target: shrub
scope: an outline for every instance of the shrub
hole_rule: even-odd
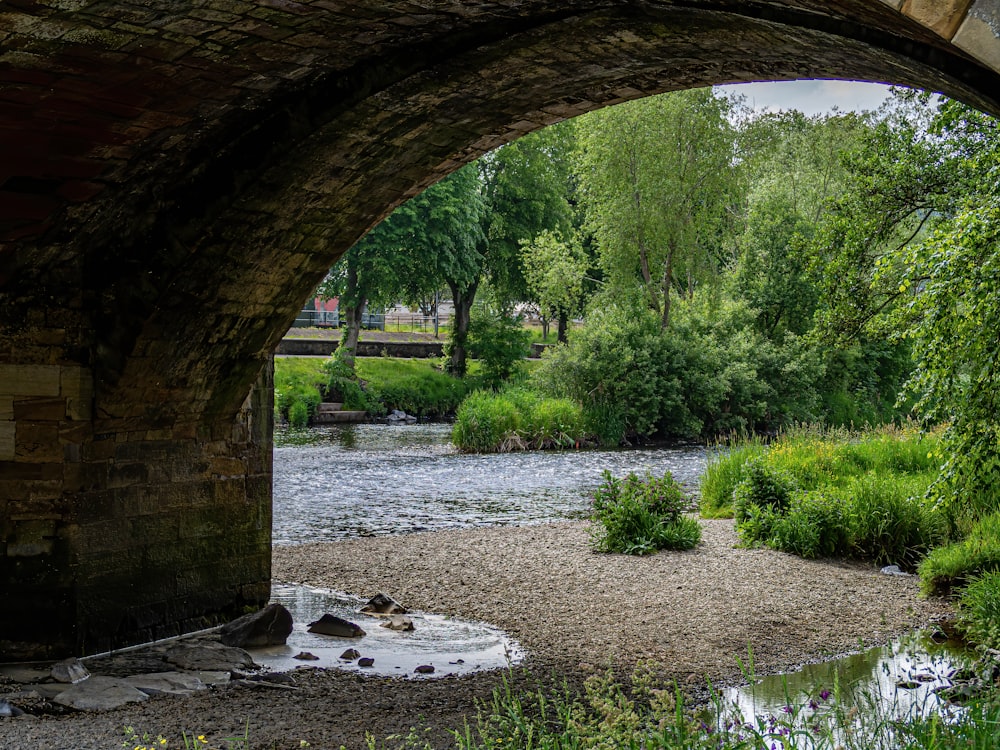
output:
[[[931,480],[930,476],[905,476],[895,475],[881,476],[870,473],[854,481],[848,489],[850,499],[848,504],[853,538],[852,545],[857,556],[883,564],[894,563],[911,571],[925,554],[945,539],[945,524],[942,516],[935,512],[922,497]]]
[[[851,531],[841,498],[819,491],[798,494],[789,512],[785,515],[778,515],[772,520],[767,541],[769,545],[777,549],[811,559],[847,555],[851,549]]]
[[[743,478],[745,465],[753,459],[762,456],[766,448],[758,439],[752,438],[731,448],[721,450],[710,457],[703,474],[700,487],[701,502],[700,507],[702,516],[708,518],[732,517],[733,491]]]
[[[498,452],[508,442],[510,437],[517,434],[518,418],[518,411],[513,401],[504,395],[485,391],[478,391],[469,395],[462,403],[458,410],[452,433],[452,441],[461,450],[471,452]]]
[[[520,318],[514,318],[501,314],[496,314],[477,308],[474,312],[469,328],[469,355],[480,362],[482,369],[482,377],[487,387],[496,389],[512,378],[519,369],[522,361],[529,353],[530,334],[522,327]]]
[[[1000,570],[1000,511],[984,517],[974,524],[964,540],[932,550],[920,564],[918,570],[921,580],[921,586],[925,593],[946,595],[959,588],[972,579],[986,573]]]
[[[958,618],[957,623],[969,641],[975,644],[995,649],[1000,649],[1000,572],[994,571],[984,574],[972,580],[962,592],[958,602]]]
[[[736,520],[738,524],[745,518],[750,507],[769,508],[780,514],[788,508],[795,485],[792,479],[786,474],[771,467],[762,455],[750,461],[743,467],[742,478],[733,490],[733,507]]]
[[[305,400],[295,400],[289,408],[287,417],[289,423],[292,427],[301,428],[307,426],[310,418],[309,409]]]
[[[644,479],[631,472],[623,479],[616,479],[607,471],[603,471],[603,484],[595,491],[591,519],[595,524],[591,530],[593,545],[598,551],[634,554],[646,554],[663,549],[684,550],[696,546],[700,540],[701,530],[697,520],[683,514],[691,502],[668,471],[661,480],[647,474]]]
[[[384,409],[380,403],[365,392],[355,370],[343,360],[339,348],[330,359],[324,361],[321,367],[322,372],[326,375],[326,381],[324,389],[328,397],[342,403],[345,409],[351,410],[366,411],[373,414],[379,414],[384,413]]]

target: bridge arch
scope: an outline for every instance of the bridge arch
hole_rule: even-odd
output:
[[[0,615],[0,660],[96,651],[200,627],[267,600],[270,574],[270,355],[305,298],[338,256],[393,207],[467,161],[530,130],[603,106],[664,91],[721,83],[832,77],[891,82],[936,90],[1000,114],[1000,0],[678,1],[613,2],[609,0],[417,3],[406,0],[196,0],[185,4],[159,0],[134,5],[106,0],[17,0],[0,13],[0,583],[7,606]]]

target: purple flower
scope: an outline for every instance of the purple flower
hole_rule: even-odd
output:
[[[782,709],[782,711],[786,714],[792,714],[793,712],[793,707],[789,705],[785,705]]]
[[[824,689],[820,694],[820,698],[824,701],[828,700],[831,694],[830,691]]]
[[[810,709],[815,710],[817,709],[819,704],[818,703],[815,699],[811,699],[808,705]]]

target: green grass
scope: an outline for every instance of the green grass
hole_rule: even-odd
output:
[[[466,377],[460,380],[442,372],[438,359],[411,359],[380,357],[356,359],[356,373],[364,385],[364,392],[352,387],[343,395],[345,408],[367,410],[373,414],[383,414],[393,409],[399,409],[416,416],[441,417],[452,414],[468,393],[479,385],[478,364],[473,362]],[[275,357],[275,416],[302,427],[314,415],[326,389],[335,383],[333,360],[314,357]],[[291,422],[290,416],[295,416],[297,421]]]
[[[921,434],[915,430],[892,427],[856,432],[808,427],[788,431],[768,446],[753,438],[720,453],[710,461],[702,483],[701,513],[708,517],[735,516],[741,540],[748,546],[762,544],[809,558],[846,556],[913,569],[932,548],[946,540],[949,528],[945,515],[924,499],[940,462],[938,436]]]
[[[1000,571],[989,571],[974,579],[965,588],[958,599],[958,625],[969,640],[981,646],[994,649],[1000,649]]]
[[[563,448],[574,447],[587,438],[582,407],[569,400],[542,397],[530,391],[519,388],[510,388],[502,392],[477,391],[468,396],[457,411],[452,441],[461,450],[467,452],[508,452],[518,450]]]
[[[972,579],[985,573],[1000,570],[1000,511],[983,517],[974,524],[964,539],[933,550],[919,566],[922,588],[925,594],[947,595],[960,589]]]

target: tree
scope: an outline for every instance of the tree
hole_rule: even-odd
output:
[[[538,302],[543,317],[558,319],[558,341],[565,342],[569,318],[581,308],[583,294],[583,284],[589,265],[589,260],[575,237],[566,242],[557,234],[545,230],[530,241],[521,241],[521,259],[531,297]]]
[[[482,157],[479,162],[487,213],[484,218],[486,241],[486,269],[491,287],[503,303],[530,301],[532,296],[523,265],[522,243],[532,240],[542,232],[554,232],[567,237],[572,229],[572,210],[568,199],[571,189],[570,155],[573,149],[573,130],[569,123],[560,123],[529,134]]]
[[[330,296],[340,296],[347,324],[343,348],[345,360],[352,364],[365,304],[374,299],[388,303],[404,296],[415,298],[439,288],[443,280],[451,288],[457,310],[465,298],[473,296],[482,270],[483,258],[480,246],[483,239],[481,224],[483,205],[475,166],[466,166],[451,174],[399,207],[354,245],[334,268],[320,289],[320,293]],[[457,333],[453,324],[453,336],[464,336],[468,320]]]
[[[731,103],[706,88],[647,98],[600,110],[580,118],[578,134],[580,153],[577,169],[587,213],[587,224],[598,241],[601,262],[611,283],[621,290],[632,290],[638,281],[647,304],[660,315],[662,329],[668,328],[672,293],[690,294],[699,279],[717,268],[720,257],[721,233],[729,218],[728,210],[737,188],[734,129],[728,119]]]

